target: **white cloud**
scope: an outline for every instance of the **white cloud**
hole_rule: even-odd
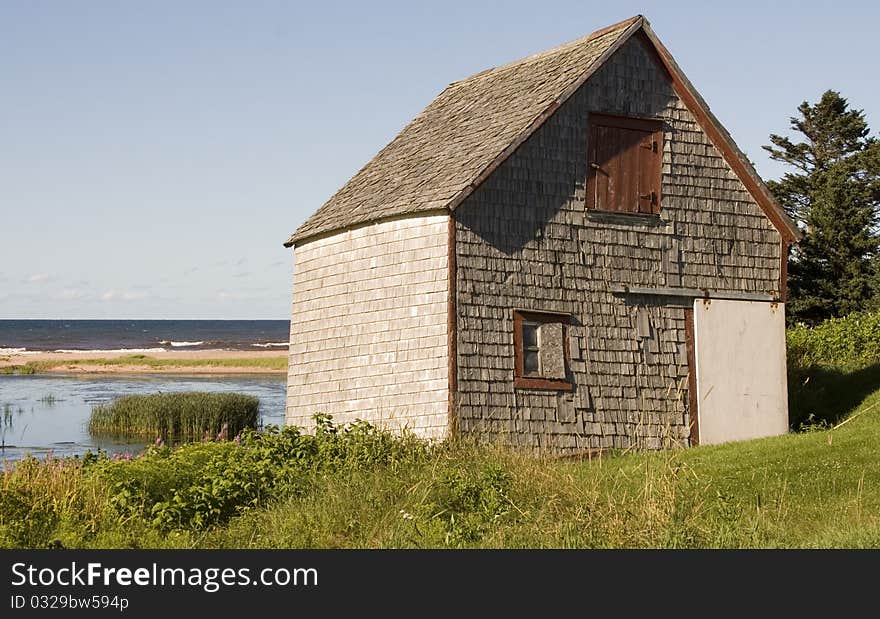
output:
[[[127,301],[140,300],[148,297],[147,291],[131,290],[120,292],[111,289],[104,292],[100,297],[102,301],[112,301],[116,300]]]
[[[79,289],[71,288],[66,288],[53,295],[57,298],[63,300],[72,300],[81,299],[86,296],[85,292]]]
[[[230,292],[223,290],[218,293],[217,298],[221,301],[237,301],[246,300],[250,298],[248,295],[244,295],[239,292]]]
[[[31,283],[38,283],[47,281],[49,278],[49,274],[45,273],[40,273],[36,274],[32,274],[27,281]]]

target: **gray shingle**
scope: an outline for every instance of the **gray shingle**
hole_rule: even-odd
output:
[[[577,40],[506,65],[485,71],[450,85],[421,113],[317,211],[289,238],[289,244],[323,233],[378,219],[445,208],[456,196],[464,190],[552,104],[642,17],[635,17]]]

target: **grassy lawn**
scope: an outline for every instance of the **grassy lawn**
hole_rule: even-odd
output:
[[[533,458],[470,448],[452,449],[390,475],[384,470],[363,471],[342,477],[326,476],[318,480],[314,491],[264,510],[255,511],[205,535],[198,543],[209,546],[386,547],[495,547],[518,548],[563,547],[638,548],[880,547],[880,464],[876,456],[880,440],[880,390],[856,411],[865,413],[838,429],[711,447],[650,454],[628,454],[586,462],[541,461]]]
[[[321,416],[316,435],[303,435],[295,428],[244,431],[237,441],[195,442],[173,449],[160,445],[135,458],[114,459],[102,454],[67,460],[23,460],[0,474],[0,547],[44,547],[56,540],[67,547],[108,548],[546,548],[880,548],[880,313],[830,321],[814,329],[798,327],[789,331],[789,398],[791,427],[807,431],[761,440],[651,453],[616,453],[586,461],[564,460],[463,443],[432,444],[384,433],[362,422],[341,428]],[[140,355],[81,363],[157,367],[208,366],[286,368],[287,358],[166,361]],[[127,423],[143,407],[122,405],[112,423]],[[18,369],[25,373],[49,368],[36,364]]]
[[[159,448],[131,461],[94,458],[43,463],[30,460],[5,473],[0,482],[0,546],[41,547],[58,538],[66,547],[345,547],[499,547],[522,548],[559,547],[639,548],[880,547],[880,391],[875,391],[857,405],[850,420],[840,427],[747,442],[656,453],[627,453],[586,461],[556,460],[471,445],[429,446],[417,440],[395,438],[363,424],[344,430],[326,422],[315,437],[299,435],[294,429],[245,436],[240,445],[228,442],[194,443],[175,450]]]

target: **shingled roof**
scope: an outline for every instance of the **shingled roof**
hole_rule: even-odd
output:
[[[776,203],[749,163],[711,113],[650,29],[645,18],[639,15],[603,29],[582,38],[509,64],[487,70],[450,85],[332,197],[298,228],[284,245],[290,246],[312,237],[368,222],[406,214],[454,208],[530,135],[627,40],[637,31],[644,30],[674,78],[680,74],[675,86],[688,90],[692,104],[701,108],[715,132],[707,131],[781,233],[790,240],[798,238],[798,231]]]

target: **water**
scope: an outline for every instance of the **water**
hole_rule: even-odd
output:
[[[121,395],[189,391],[237,392],[255,396],[260,399],[260,425],[283,424],[286,377],[282,375],[227,375],[210,377],[170,375],[94,376],[63,376],[31,375],[27,376],[0,376],[0,460],[15,460],[29,453],[40,457],[51,453],[58,456],[69,456],[100,448],[110,452],[137,452],[147,444],[140,442],[127,443],[117,440],[90,437],[87,428],[91,407],[96,404],[107,403]]]
[[[289,321],[285,320],[0,320],[0,354],[34,351],[113,351],[122,350],[136,352],[174,350],[198,350],[213,349],[236,350],[282,350],[287,347],[289,336]]]

